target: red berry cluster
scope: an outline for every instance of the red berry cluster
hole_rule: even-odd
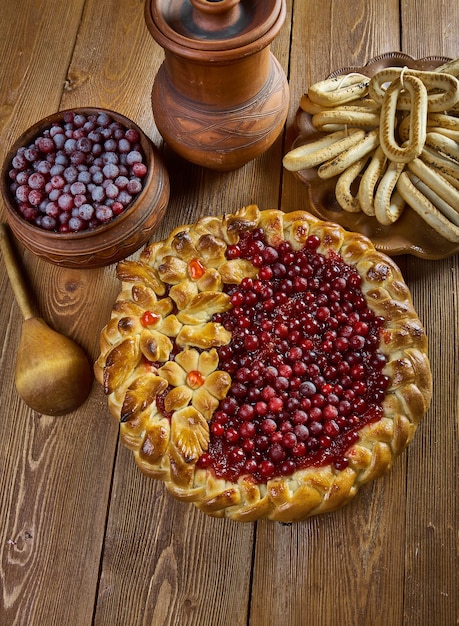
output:
[[[278,476],[290,475],[298,469],[331,464],[340,469],[347,467],[346,451],[358,438],[361,427],[382,417],[382,402],[390,380],[382,372],[387,358],[378,350],[380,330],[384,320],[369,310],[361,289],[361,279],[357,271],[332,251],[326,256],[317,251],[320,242],[317,236],[310,236],[302,250],[294,250],[286,240],[275,247],[267,244],[262,229],[256,229],[227,250],[227,258],[247,258],[259,269],[257,278],[244,278],[239,286],[226,285],[232,304],[232,310],[213,317],[232,333],[230,344],[219,348],[219,368],[228,372],[233,381],[226,398],[222,400],[210,423],[211,440],[208,451],[201,456],[198,466],[212,468],[216,476],[235,481],[242,475],[250,475],[256,483]]]
[[[13,158],[9,175],[11,180],[10,189],[17,204],[18,212],[24,219],[43,229],[64,233],[91,229],[108,222],[125,210],[142,189],[147,170],[138,130],[131,128],[126,128],[105,112],[90,115],[69,111],[64,114],[62,123],[55,123],[49,128],[44,130],[30,145],[19,148]]]

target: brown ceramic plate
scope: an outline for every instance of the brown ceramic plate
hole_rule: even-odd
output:
[[[459,244],[447,241],[425,223],[414,211],[407,207],[398,221],[389,226],[383,226],[374,218],[361,213],[349,213],[343,210],[336,201],[335,192],[336,178],[323,180],[318,177],[316,167],[294,173],[308,188],[311,212],[321,219],[333,221],[349,230],[363,234],[370,238],[377,249],[391,256],[407,254],[432,260],[446,258],[459,252]],[[401,52],[391,52],[371,59],[364,67],[348,67],[333,72],[330,77],[355,72],[359,72],[370,77],[383,68],[395,66],[424,70],[430,70],[449,60],[445,57],[429,57],[417,60]],[[299,133],[291,148],[308,143],[321,136],[312,125],[310,115],[299,109],[296,116],[296,126]]]

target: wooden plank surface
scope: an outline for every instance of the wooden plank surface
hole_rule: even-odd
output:
[[[0,543],[2,552],[0,582],[0,624],[90,624],[93,615],[99,571],[99,565],[117,436],[116,425],[93,417],[102,415],[105,409],[102,397],[96,390],[83,408],[68,420],[54,419],[37,414],[25,407],[14,392],[14,357],[19,340],[21,320],[2,264],[0,291],[2,324],[1,379],[0,411],[3,417],[0,438],[0,492],[2,496],[0,515]],[[59,108],[85,2],[76,0],[70,5],[59,2],[21,0],[2,3],[2,19],[0,28],[1,88],[1,107],[0,149],[2,161],[6,150],[13,140],[30,125]],[[25,268],[32,292],[44,318],[58,330],[65,331],[88,348],[93,334],[86,322],[86,294],[98,283],[91,272],[62,272],[18,249],[18,254]]]
[[[174,501],[162,486],[138,473],[130,452],[118,444],[118,428],[96,383],[85,405],[69,417],[53,418],[34,413],[22,404],[14,389],[14,358],[20,335],[20,317],[2,264],[0,268],[0,550],[0,625],[79,625],[314,626],[362,625],[375,626],[453,626],[459,619],[457,565],[458,542],[459,256],[432,262],[406,255],[398,259],[420,317],[427,327],[435,389],[431,408],[411,445],[388,475],[368,486],[344,509],[291,526],[266,522],[243,524],[208,518],[192,506]],[[294,137],[293,122],[299,99],[308,86],[337,68],[362,64],[375,55],[399,49],[417,58],[430,55],[459,56],[459,6],[456,0],[401,0],[323,0],[287,0],[287,20],[271,48],[288,75],[292,100],[284,133],[264,155],[235,172],[218,174],[188,163],[163,146],[151,113],[150,90],[164,54],[145,28],[142,0],[73,0],[3,0],[0,27],[0,159],[24,128],[57,109],[87,105],[113,108],[137,121],[162,151],[171,181],[170,209],[154,238],[164,238],[172,228],[207,214],[220,214],[255,201],[261,208],[308,209],[307,194],[295,177],[282,171],[281,158]],[[45,321],[80,342],[92,359],[98,355],[98,336],[109,315],[119,287],[113,266],[98,270],[69,270],[49,265],[15,246]]]
[[[414,301],[426,326],[429,341],[434,385],[434,393],[430,411],[420,430],[416,450],[409,450],[407,457],[407,474],[413,478],[407,493],[404,600],[406,623],[456,624],[459,620],[459,580],[457,571],[459,503],[457,492],[459,475],[458,456],[459,401],[459,304],[457,294],[459,285],[458,256],[432,264],[407,256],[404,274],[411,289]],[[402,44],[407,53],[419,58],[434,54],[457,58],[459,49],[459,3],[447,3],[434,9],[430,3],[425,0],[418,3],[402,2]],[[435,562],[435,575],[432,567]]]

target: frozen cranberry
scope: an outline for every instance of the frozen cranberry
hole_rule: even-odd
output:
[[[57,224],[56,219],[48,215],[44,215],[41,219],[41,227],[46,230],[55,230]]]
[[[39,227],[53,230],[51,219],[43,220],[41,213],[46,213],[46,206],[51,203],[64,213],[74,207],[79,208],[90,200],[94,213],[102,204],[101,219],[91,218],[85,221],[78,213],[75,217],[79,219],[68,230],[82,230],[95,227],[121,213],[142,190],[147,170],[138,132],[114,121],[108,113],[102,112],[95,116],[70,111],[65,113],[61,123],[54,123],[37,137],[33,144],[19,148],[12,159],[9,174],[11,181],[10,189],[16,200],[19,214]],[[55,231],[66,232],[69,220],[49,215],[56,218]],[[125,160],[126,164],[121,164],[121,156]],[[38,214],[33,207],[39,207]],[[27,206],[20,209],[21,203]],[[114,184],[115,178],[120,184]]]
[[[45,210],[46,214],[54,218],[59,218],[59,215],[61,215],[61,213],[60,209],[56,203],[54,202],[48,202]]]
[[[119,174],[119,170],[118,166],[114,163],[108,163],[104,165],[103,170],[102,170],[105,177],[105,178],[110,179],[116,179],[116,178]]]
[[[131,195],[135,195],[139,193],[142,189],[142,182],[137,178],[132,178],[128,183],[126,187],[127,192]]]
[[[134,164],[133,162],[131,169],[133,176],[137,177],[142,178],[146,175],[147,171],[147,168],[144,162],[136,162]]]
[[[38,160],[39,155],[39,151],[37,147],[35,146],[31,146],[27,148],[26,148],[24,152],[24,156],[27,161],[31,163],[32,163]]]
[[[16,198],[19,203],[24,203],[28,201],[28,197],[30,192],[30,187],[25,184],[18,187],[17,188],[15,194]]]
[[[44,189],[45,185],[45,177],[42,173],[34,172],[29,176],[28,183],[31,188],[37,190]]]
[[[126,156],[126,163],[131,166],[135,163],[141,163],[143,160],[141,153],[137,150],[131,150]]]
[[[125,136],[127,140],[133,144],[137,143],[140,141],[140,137],[138,132],[135,128],[131,128],[126,130]]]
[[[101,222],[105,223],[110,221],[113,217],[113,213],[111,209],[106,205],[101,205],[96,208],[95,214],[97,219]]]
[[[42,192],[40,190],[36,189],[31,189],[28,196],[28,202],[33,206],[38,206],[42,201],[44,197]]]

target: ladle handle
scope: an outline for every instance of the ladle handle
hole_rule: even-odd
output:
[[[19,269],[18,265],[8,234],[5,224],[0,223],[0,246],[3,256],[5,265],[14,294],[22,314],[24,320],[32,318],[35,314],[29,298],[26,285],[22,274]]]

